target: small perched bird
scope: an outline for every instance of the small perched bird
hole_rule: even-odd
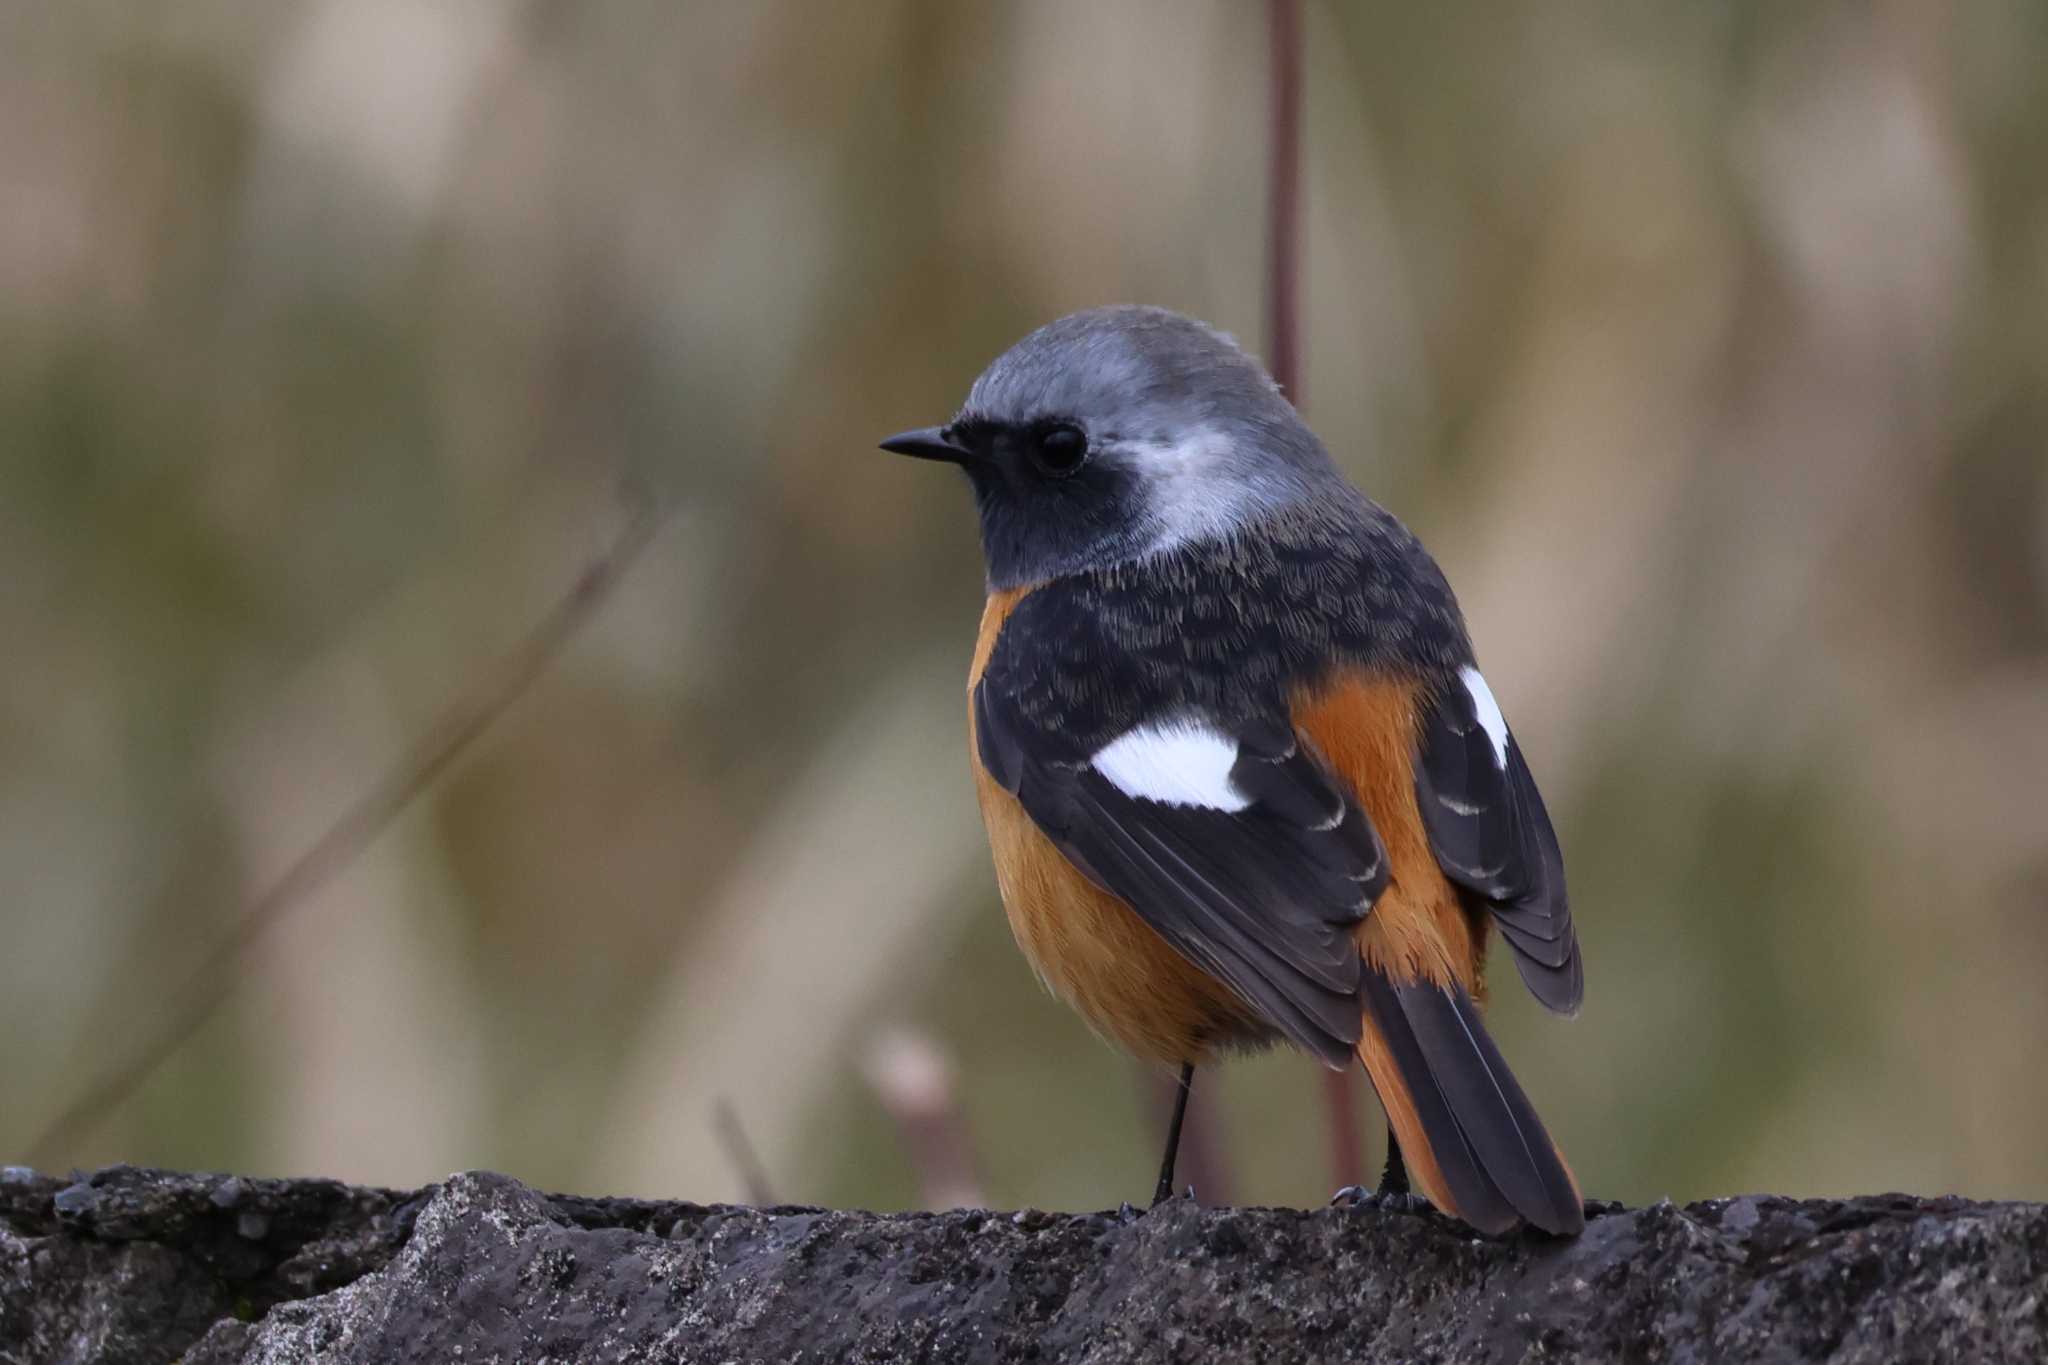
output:
[[[950,423],[888,437],[883,450],[954,463],[967,473],[978,509],[989,591],[969,676],[970,750],[1001,893],[1016,940],[1042,979],[1108,1038],[1141,1057],[1181,1067],[1183,1107],[1194,1068],[1221,1053],[1285,1040],[1335,1069],[1362,1061],[1390,1123],[1385,1192],[1405,1192],[1407,1174],[1437,1207],[1488,1233],[1526,1223],[1558,1235],[1583,1228],[1583,1205],[1572,1174],[1485,1029],[1478,1010],[1489,931],[1498,927],[1528,988],[1552,1011],[1575,1012],[1584,986],[1557,841],[1528,766],[1475,659],[1460,610],[1440,569],[1407,528],[1350,484],[1262,367],[1219,330],[1164,309],[1122,306],[1077,313],[1039,328],[990,364]],[[1170,1193],[1181,1114],[1175,1110],[1157,1194]]]

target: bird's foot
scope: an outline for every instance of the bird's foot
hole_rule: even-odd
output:
[[[1161,1189],[1156,1192],[1150,1208],[1156,1208],[1176,1197],[1170,1190]],[[1193,1201],[1195,1197],[1195,1189],[1193,1184],[1185,1186],[1181,1196]]]
[[[1333,1207],[1370,1208],[1399,1213],[1414,1214],[1427,1212],[1433,1207],[1425,1197],[1411,1192],[1380,1189],[1375,1190],[1357,1185],[1349,1185],[1335,1192],[1328,1204]]]

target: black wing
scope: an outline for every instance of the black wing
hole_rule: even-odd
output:
[[[1435,856],[1446,875],[1484,901],[1512,950],[1520,976],[1539,1001],[1554,1012],[1574,1013],[1583,999],[1583,968],[1570,913],[1558,841],[1529,768],[1476,669],[1467,669],[1454,681],[1441,688],[1421,717],[1416,782],[1418,800]]]
[[[1361,1033],[1361,960],[1352,932],[1388,881],[1388,859],[1368,817],[1284,717],[1230,724],[1200,719],[1204,742],[1235,745],[1227,789],[1236,808],[1132,795],[1062,737],[1036,728],[1024,709],[983,681],[974,699],[980,761],[1067,857],[1097,884],[1126,903],[1182,955],[1232,988],[1267,1024],[1332,1066],[1348,1066]]]

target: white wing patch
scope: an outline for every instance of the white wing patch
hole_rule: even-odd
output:
[[[1229,775],[1238,755],[1235,740],[1193,719],[1179,719],[1135,727],[1093,754],[1092,766],[1126,796],[1179,806],[1195,806],[1231,812],[1243,810],[1252,803],[1232,785]]]
[[[1505,772],[1507,762],[1508,728],[1503,715],[1489,687],[1478,670],[1468,665],[1461,669],[1460,678],[1473,702],[1478,721],[1491,740],[1498,766]]]

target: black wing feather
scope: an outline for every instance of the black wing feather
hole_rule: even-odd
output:
[[[1474,702],[1464,687],[1454,682],[1442,688],[1422,715],[1416,771],[1417,798],[1435,856],[1446,875],[1484,902],[1512,950],[1517,969],[1534,996],[1549,1009],[1570,1014],[1583,999],[1583,967],[1570,913],[1558,841],[1534,779],[1511,733],[1506,737],[1504,765],[1479,719]]]
[[[987,773],[1018,798],[1030,818],[1081,871],[1128,905],[1182,955],[1232,988],[1271,1027],[1332,1066],[1349,1066],[1362,1029],[1359,995],[1362,965],[1352,932],[1388,881],[1386,851],[1363,810],[1283,717],[1264,717],[1217,727],[1239,746],[1230,781],[1249,803],[1240,812],[1162,802],[1126,794],[1056,736],[1038,731],[1024,713],[984,680],[974,697],[979,758]]]

